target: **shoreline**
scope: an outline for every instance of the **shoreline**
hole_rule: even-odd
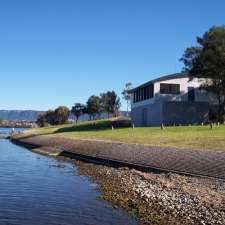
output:
[[[62,157],[60,148],[41,146],[39,142],[39,146],[33,145],[31,150],[37,153],[51,156],[74,163],[78,170],[79,174],[87,177],[98,184],[98,188],[102,194],[101,198],[110,202],[113,207],[119,207],[136,216],[140,221],[140,225],[170,225],[174,224],[179,225],[212,225],[210,224],[219,225],[225,224],[225,183],[213,179],[189,177],[172,174],[159,174],[148,172],[142,172],[134,169],[124,168],[118,168],[101,165],[86,163],[73,159]],[[24,147],[30,148],[32,144],[23,142]]]
[[[225,180],[225,152],[214,151],[216,152],[209,151],[189,150],[152,146],[137,144],[130,144],[118,142],[99,140],[64,137],[59,135],[41,135],[30,132],[23,132],[25,133],[16,134],[11,137],[12,142],[31,148],[43,148],[47,151],[46,149],[53,148],[57,149],[57,153],[66,157],[75,158],[79,160],[117,167],[127,167],[131,169],[136,169],[144,172],[167,173],[174,173],[182,175],[193,176]]]
[[[213,225],[221,225],[225,224],[225,212],[224,208],[225,200],[225,184],[218,181],[209,180],[204,178],[194,178],[171,174],[162,174],[146,173],[135,170],[131,170],[127,168],[121,168],[117,169],[99,165],[92,164],[88,164],[75,160],[71,160],[78,168],[80,175],[84,175],[99,185],[99,189],[102,194],[102,199],[111,202],[113,207],[119,207],[136,216],[139,220],[141,225]]]

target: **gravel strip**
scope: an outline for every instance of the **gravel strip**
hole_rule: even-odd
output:
[[[79,173],[91,177],[89,178],[100,184],[100,188],[103,194],[103,199],[110,201],[115,206],[121,207],[134,214],[139,218],[141,225],[211,225],[225,225],[225,183],[213,180],[198,178],[193,178],[172,174],[167,175],[163,174],[143,173],[135,170],[119,169],[96,165],[83,163],[78,161],[74,161],[76,165],[79,169]]]

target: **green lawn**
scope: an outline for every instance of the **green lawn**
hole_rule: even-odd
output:
[[[129,143],[136,143],[153,145],[158,146],[168,146],[181,148],[202,149],[217,150],[221,150],[225,151],[225,128],[224,124],[219,127],[214,126],[212,130],[208,126],[194,126],[170,127],[166,127],[163,131],[160,127],[137,128],[117,128],[116,127],[113,131],[111,127],[113,121],[109,120],[99,120],[99,121],[79,123],[78,125],[66,125],[54,127],[46,128],[35,129],[35,131],[41,134],[47,134],[62,135],[66,137],[82,138],[95,139],[106,140],[119,141]],[[115,127],[118,125],[114,124]]]

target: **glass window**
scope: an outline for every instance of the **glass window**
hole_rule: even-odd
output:
[[[135,104],[136,100],[136,90],[133,94],[133,101]]]
[[[154,86],[155,85],[152,84],[148,85],[148,86],[137,89],[134,93],[134,103],[146,100],[152,98],[153,98],[154,94]]]
[[[146,89],[146,99],[149,99],[150,97],[150,89],[149,85]]]
[[[144,90],[145,89],[141,88],[141,99],[139,100],[143,101],[144,97]]]
[[[180,94],[180,84],[173,84],[161,83],[160,86],[160,94]]]

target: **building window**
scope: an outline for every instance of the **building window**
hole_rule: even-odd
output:
[[[145,87],[139,88],[135,91],[134,92],[134,103],[147,100],[151,98],[153,98],[154,94],[154,86],[155,85],[151,84]]]
[[[145,99],[144,98],[144,88],[141,88],[141,100]]]
[[[161,83],[160,86],[160,94],[180,94],[180,84],[173,84]]]
[[[138,93],[134,92],[134,103],[137,102],[137,94]]]

